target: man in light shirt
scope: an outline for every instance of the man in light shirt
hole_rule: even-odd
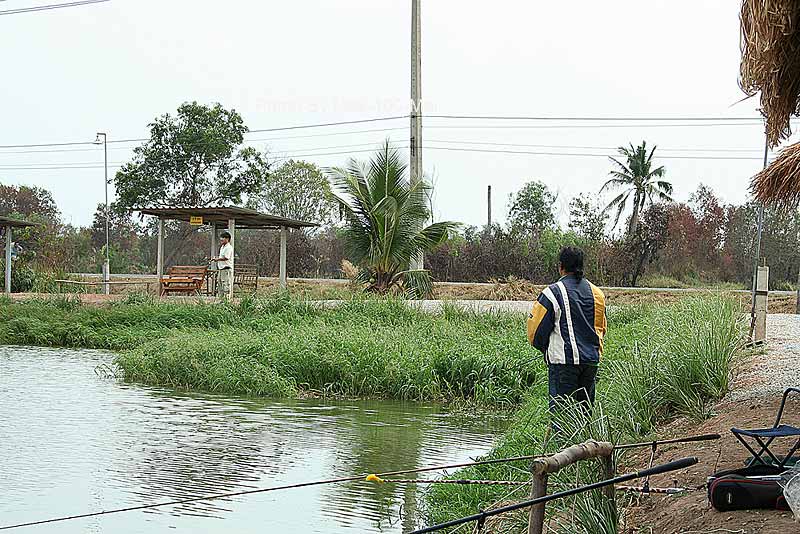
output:
[[[220,298],[226,298],[230,295],[230,291],[233,280],[234,250],[233,246],[230,242],[231,238],[231,234],[224,230],[220,235],[220,248],[219,257],[212,258],[212,261],[216,261],[218,270],[217,289],[217,293]]]

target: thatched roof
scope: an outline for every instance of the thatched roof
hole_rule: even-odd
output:
[[[740,69],[740,86],[747,95],[752,96],[761,93],[761,111],[767,122],[767,134],[770,146],[774,146],[790,135],[790,116],[800,113],[800,0],[743,0],[741,11],[741,41],[742,57]]]
[[[784,208],[795,209],[800,203],[800,142],[782,150],[778,157],[767,167],[754,177],[751,184],[751,188],[757,200]]]

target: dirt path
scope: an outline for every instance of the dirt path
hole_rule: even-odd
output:
[[[788,387],[800,387],[800,315],[788,314],[770,314],[767,320],[767,336],[768,342],[765,348],[750,356],[737,367],[729,400],[736,401],[779,395]]]
[[[794,521],[791,513],[765,510],[720,513],[709,507],[704,486],[707,476],[717,471],[742,467],[749,454],[735,439],[730,431],[731,427],[754,428],[771,426],[774,422],[782,393],[788,386],[800,387],[800,315],[769,315],[768,324],[768,343],[765,349],[746,357],[738,366],[730,395],[714,408],[714,416],[700,425],[683,419],[675,421],[661,430],[658,436],[664,438],[717,432],[723,437],[719,441],[696,445],[676,445],[659,448],[655,462],[667,461],[686,456],[697,456],[700,461],[696,466],[678,473],[655,478],[652,482],[652,486],[695,488],[691,493],[673,497],[655,496],[641,499],[641,505],[629,508],[623,532],[627,534],[709,534],[714,533],[737,534],[779,534],[800,532],[800,524]],[[800,426],[800,394],[788,402],[783,422]],[[650,459],[640,456],[628,460],[639,467]],[[785,442],[786,446],[779,446],[777,450],[785,453],[791,443]]]

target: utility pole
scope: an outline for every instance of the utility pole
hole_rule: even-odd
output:
[[[488,184],[487,189],[487,230],[491,230],[492,220],[492,200],[491,196],[492,190],[492,186]]]
[[[103,269],[104,291],[106,295],[110,295],[110,248],[109,227],[110,211],[108,195],[108,169],[107,146],[107,134],[103,132],[98,132],[94,144],[103,144],[104,154],[104,178],[105,200],[105,257]]]
[[[753,277],[751,297],[751,322],[749,334],[749,339],[752,340],[756,325],[756,307],[757,287],[762,236],[764,220],[764,215],[765,207],[763,201],[759,207],[756,238],[756,248],[754,258]],[[765,143],[763,164],[763,168],[767,168],[769,148],[769,139],[766,135]]]
[[[421,103],[421,21],[420,8],[421,0],[411,0],[412,4],[411,37],[411,102],[410,125],[410,181],[412,185],[422,181],[423,174],[421,144],[422,146]],[[420,258],[412,261],[411,269],[424,269],[423,259]]]

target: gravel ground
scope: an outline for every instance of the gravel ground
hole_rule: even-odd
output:
[[[767,346],[749,357],[738,366],[729,399],[733,401],[764,397],[769,395],[780,394],[788,387],[800,387],[800,315],[788,314],[769,314],[767,322]]]

